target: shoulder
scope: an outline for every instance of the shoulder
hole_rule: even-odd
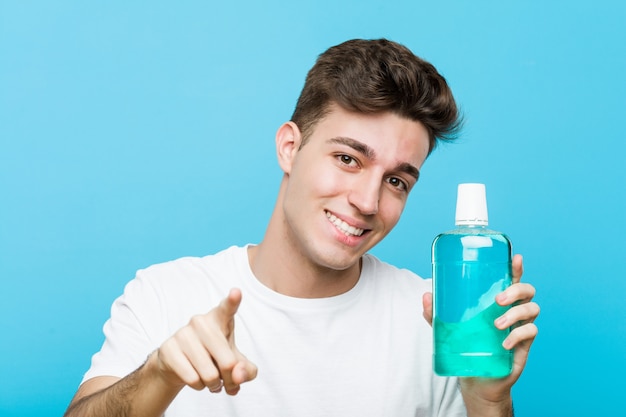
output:
[[[137,272],[138,275],[144,275],[159,276],[163,274],[179,273],[196,274],[209,271],[235,267],[241,263],[247,255],[245,247],[232,246],[217,253],[200,257],[188,256],[165,262],[154,264],[142,269]]]
[[[137,280],[150,282],[155,284],[166,285],[174,283],[178,286],[188,283],[192,283],[222,276],[227,277],[233,277],[246,261],[247,255],[245,247],[234,246],[214,254],[201,257],[183,257],[169,261],[152,265],[137,271],[136,278]]]
[[[432,290],[432,279],[425,279],[408,269],[398,267],[383,261],[371,254],[366,254],[363,258],[363,274],[373,281],[377,287],[382,287],[401,292],[406,291],[412,294],[421,293]]]
[[[386,303],[391,300],[398,305],[407,305],[411,308],[422,305],[422,296],[427,292],[432,292],[432,280],[423,278],[408,269],[398,267],[383,261],[372,255],[368,254],[363,257],[363,265],[361,277],[365,280],[364,284],[376,299]]]
[[[247,257],[246,248],[234,246],[217,253],[201,257],[182,257],[174,260],[152,265],[143,269],[138,270],[134,279],[128,282],[124,290],[125,297],[146,301],[152,298],[155,303],[166,305],[170,302],[180,305],[181,300],[191,300],[199,298],[203,300],[202,306],[213,303],[218,302],[227,294],[230,288],[240,285],[241,277],[241,270],[245,270]]]

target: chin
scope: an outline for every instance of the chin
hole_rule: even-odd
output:
[[[327,256],[322,256],[317,263],[322,267],[328,269],[338,271],[345,271],[350,269],[359,264],[363,253],[358,253],[346,254],[343,256],[338,256],[337,252],[336,252]]]

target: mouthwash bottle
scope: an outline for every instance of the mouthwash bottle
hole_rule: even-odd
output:
[[[503,314],[509,307],[501,307],[495,301],[496,295],[511,285],[511,243],[504,234],[487,229],[488,221],[485,184],[459,184],[458,188],[456,212],[456,229],[439,235],[434,239],[432,247],[434,314],[433,318],[434,340],[434,372],[442,376],[487,377],[505,377],[512,371],[512,352],[503,348],[502,343],[510,331],[496,329],[494,320]]]

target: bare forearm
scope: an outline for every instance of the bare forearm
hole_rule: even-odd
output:
[[[156,417],[161,416],[180,390],[180,387],[168,386],[156,377],[149,363],[150,357],[147,363],[128,376],[105,388],[92,393],[85,393],[82,397],[80,389],[77,396],[68,409],[64,417],[132,417],[137,416],[148,417],[152,416]]]

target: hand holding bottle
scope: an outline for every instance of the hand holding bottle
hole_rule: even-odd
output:
[[[540,307],[533,300],[535,293],[535,288],[530,284],[521,282],[523,271],[523,260],[521,255],[515,255],[512,260],[512,285],[496,296],[496,301],[499,305],[510,307],[506,313],[495,320],[494,326],[500,329],[512,328],[512,330],[502,344],[505,349],[514,350],[512,372],[504,378],[461,378],[461,388],[469,413],[472,408],[479,410],[484,409],[485,404],[506,404],[511,402],[510,394],[511,388],[519,378],[526,364],[530,348],[538,332],[538,328],[534,323],[540,312]],[[425,293],[423,297],[424,316],[427,321],[432,324],[432,316],[433,298],[432,293]]]

